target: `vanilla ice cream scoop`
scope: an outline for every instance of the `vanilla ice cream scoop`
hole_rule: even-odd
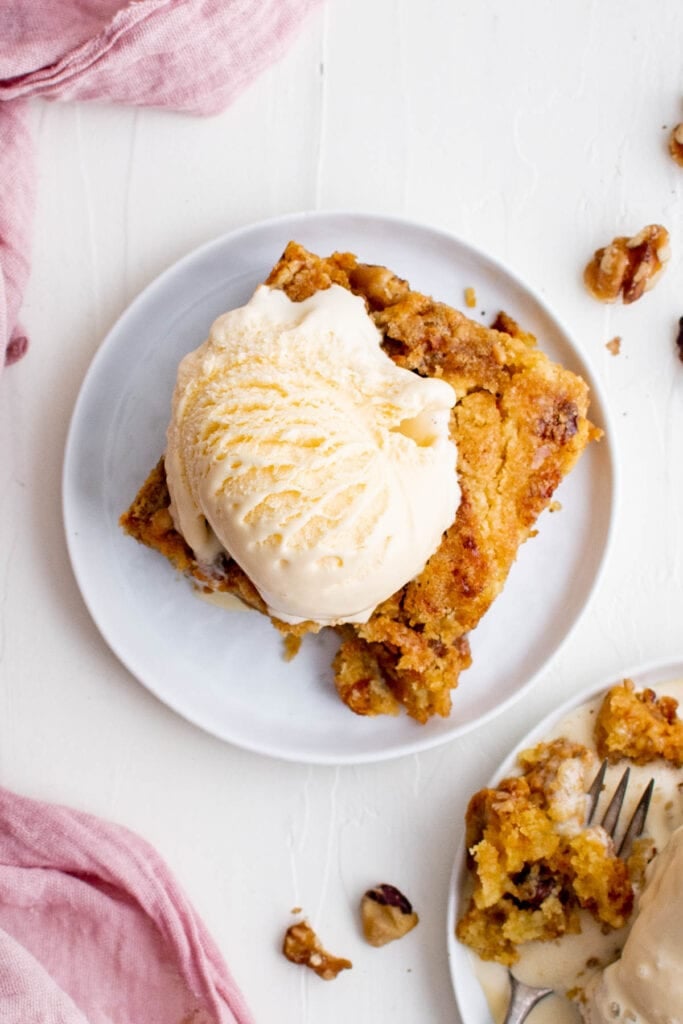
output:
[[[449,418],[456,394],[445,380],[423,378],[396,366],[380,347],[381,338],[360,297],[337,285],[294,303],[281,291],[260,286],[247,304],[218,318],[207,341],[181,361],[174,395],[165,462],[174,523],[201,563],[211,563],[223,549],[238,563],[257,588],[272,615],[290,623],[312,620],[322,624],[366,621],[377,605],[420,572],[454,519],[460,498],[456,472],[456,449],[449,437]]]
[[[639,900],[636,917],[623,949],[621,958],[606,968],[587,993],[588,1002],[583,1017],[592,1024],[683,1024],[683,825],[674,832],[663,850],[650,865],[645,888]]]

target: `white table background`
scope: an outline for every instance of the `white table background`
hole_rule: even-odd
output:
[[[636,664],[683,655],[683,368],[675,349],[677,319],[683,312],[683,172],[667,155],[668,130],[683,117],[683,7],[678,0],[614,0],[447,2],[440,0],[333,0],[306,23],[290,50],[222,115],[206,121],[148,110],[36,103],[33,112],[39,174],[34,264],[23,315],[33,343],[26,359],[0,377],[0,783],[23,793],[87,809],[136,829],[154,844],[173,868],[213,933],[259,1022],[446,1024],[458,1020],[447,968],[445,922],[448,881],[466,799],[533,722],[577,689]],[[348,209],[406,216],[451,231],[507,263],[556,309],[606,390],[621,473],[615,540],[600,586],[572,639],[524,699],[498,719],[441,748],[382,764],[338,769],[279,763],[224,745],[173,715],[132,678],[105,646],[82,603],[67,559],[60,509],[60,473],[69,417],[87,366],[108,329],[136,294],[169,264],[200,243],[252,221],[303,209]],[[599,305],[584,292],[580,272],[595,247],[656,221],[669,227],[673,257],[657,288],[632,307]],[[355,906],[364,887],[381,880],[398,884],[422,916],[418,929],[400,943],[375,951],[361,938]],[[329,985],[282,959],[278,947],[296,905],[302,907],[330,949],[354,960],[354,968]],[[604,343],[620,334],[622,354],[611,356]]]

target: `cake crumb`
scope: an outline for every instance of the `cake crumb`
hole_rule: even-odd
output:
[[[298,915],[302,913],[302,909],[300,906],[296,906],[292,908],[291,909],[290,913],[294,915]]]
[[[620,353],[621,343],[621,336],[614,336],[605,346],[614,357]]]
[[[551,513],[561,511],[562,507],[561,501],[553,500],[548,507],[548,508]]]
[[[476,292],[473,287],[466,287],[464,293],[465,303],[468,308],[472,308],[476,307],[477,301]]]
[[[637,692],[632,680],[624,679],[622,683],[612,687],[603,699],[595,725],[595,738],[598,755],[614,764],[625,757],[639,766],[661,758],[678,768],[683,767],[683,720],[677,716],[678,702],[670,696],[659,697],[650,687]]]
[[[284,660],[287,662],[291,661],[299,652],[302,642],[302,637],[294,634],[286,634],[283,641],[284,651]]]
[[[678,123],[672,130],[669,139],[669,150],[674,160],[679,166],[683,166],[683,123]]]

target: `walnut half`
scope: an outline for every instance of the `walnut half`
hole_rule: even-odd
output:
[[[363,894],[361,902],[361,914],[364,936],[371,945],[378,947],[402,937],[414,928],[418,923],[419,919],[408,899],[394,886],[387,884],[381,884]]]
[[[324,949],[317,936],[307,921],[301,921],[291,926],[286,931],[283,944],[283,953],[289,961],[309,967],[324,980],[333,980],[343,970],[350,969],[352,965],[351,961],[333,956]]]
[[[649,225],[633,237],[619,236],[607,246],[597,250],[584,270],[584,282],[593,296],[602,302],[615,302],[621,293],[625,305],[634,302],[653,286],[670,255],[668,231],[662,225]]]
[[[683,167],[683,123],[679,123],[672,130],[669,139],[669,150],[676,163]]]

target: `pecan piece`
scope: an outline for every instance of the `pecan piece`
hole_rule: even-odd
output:
[[[662,225],[649,225],[633,237],[619,236],[607,246],[597,250],[584,271],[584,281],[591,294],[601,302],[615,302],[621,293],[625,305],[634,302],[653,286],[669,257],[669,233]]]
[[[357,264],[349,274],[349,280],[354,291],[359,292],[365,297],[372,309],[383,309],[396,303],[406,296],[409,291],[409,287],[406,281],[398,277],[385,267],[366,264]]]
[[[402,937],[414,928],[418,923],[419,919],[408,899],[395,887],[385,883],[366,891],[361,900],[361,915],[363,930],[366,940],[372,945],[378,947]]]
[[[575,402],[570,399],[565,399],[554,404],[552,408],[537,420],[536,432],[542,440],[550,440],[557,444],[565,444],[575,435],[578,429],[578,421],[579,411]]]
[[[333,956],[324,949],[317,936],[307,921],[301,921],[289,927],[286,932],[283,943],[283,953],[289,961],[309,967],[324,980],[333,980],[343,970],[350,969],[352,965],[351,961]]]
[[[669,150],[675,162],[683,167],[683,123],[678,123],[672,130],[669,139]]]

